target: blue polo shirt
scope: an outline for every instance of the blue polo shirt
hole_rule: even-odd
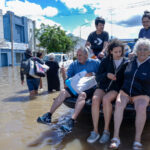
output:
[[[86,64],[81,64],[81,63],[77,61],[79,60],[75,60],[69,67],[67,71],[67,77],[69,78],[82,71],[82,70],[86,70],[88,74],[89,73],[92,72],[97,73],[97,72],[99,68],[100,62],[97,60],[93,60],[95,59],[88,58],[86,62],[84,63]]]

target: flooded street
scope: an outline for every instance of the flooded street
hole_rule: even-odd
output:
[[[69,117],[73,111],[68,108],[64,105],[59,108],[53,116],[53,122],[51,126],[40,124],[36,122],[37,117],[41,115],[49,110],[54,98],[58,95],[58,92],[54,92],[50,94],[47,93],[47,87],[46,78],[43,78],[43,82],[44,92],[32,100],[29,99],[27,87],[26,82],[23,87],[20,82],[19,67],[10,68],[12,67],[7,67],[5,68],[0,68],[0,150],[55,150],[107,150],[109,143],[105,145],[101,145],[98,141],[94,144],[89,144],[85,141],[89,135],[92,129],[91,114],[81,114],[78,119],[74,129],[72,133],[66,135],[59,129],[59,125],[65,121],[65,119]],[[124,119],[121,129],[120,135],[122,143],[120,149],[123,150],[128,150],[132,149],[132,143],[134,139],[134,134],[135,130],[134,125],[134,118],[130,119]],[[150,150],[150,118],[147,122],[143,132],[142,138],[142,142],[145,150]],[[102,134],[103,126],[102,118],[99,126],[100,134]],[[113,121],[111,124],[111,137],[113,133]]]

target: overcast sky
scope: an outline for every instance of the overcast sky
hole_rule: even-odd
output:
[[[0,0],[0,9],[2,9],[4,14],[9,10],[14,12],[17,16],[25,16],[31,19],[36,21],[37,29],[41,23],[52,25],[56,24],[61,26],[67,33],[71,33],[77,36],[80,36],[86,40],[89,33],[95,30],[94,19],[98,16],[102,16],[106,21],[105,30],[109,32],[109,36],[113,36],[124,39],[127,38],[137,38],[140,28],[142,27],[141,22],[141,17],[146,9],[150,11],[150,0],[115,0],[117,1],[111,0]]]

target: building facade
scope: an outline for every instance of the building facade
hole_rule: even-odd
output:
[[[12,12],[8,11],[5,15],[2,15],[2,11],[0,9],[0,67],[5,66],[13,66],[20,65],[20,63],[23,57],[24,57],[24,53],[27,48],[30,48],[33,52],[35,49],[35,39],[34,35],[35,29],[35,21],[33,21],[25,17],[21,17],[17,16]]]

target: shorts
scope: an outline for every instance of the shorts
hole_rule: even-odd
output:
[[[40,83],[40,78],[34,78],[32,79],[27,79],[27,84],[29,91],[33,91],[33,90],[37,91]]]
[[[120,94],[127,97],[130,103],[135,103],[133,102],[137,99],[141,99],[139,98],[144,99],[148,99],[149,100],[150,99],[149,96],[145,95],[139,95],[131,97],[126,93],[122,90],[121,89]]]
[[[93,95],[96,89],[96,85],[95,87],[89,89],[83,92],[87,93],[86,94],[87,98],[86,99],[92,98]],[[78,96],[79,95],[74,95],[69,88],[65,88],[65,89],[71,96],[72,97],[77,98]]]

